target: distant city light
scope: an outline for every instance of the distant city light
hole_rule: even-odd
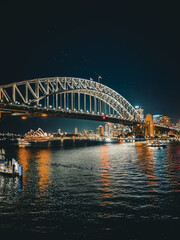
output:
[[[22,120],[26,120],[28,118],[26,116],[22,116]]]

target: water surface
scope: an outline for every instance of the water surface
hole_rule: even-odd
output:
[[[7,151],[9,155],[15,157],[23,167],[24,176],[22,182],[17,178],[4,177],[0,175],[0,230],[2,239],[7,239],[13,234],[17,234],[20,236],[43,238],[61,237],[61,239],[102,239],[111,238],[117,235],[123,239],[176,239],[180,221],[180,143],[169,143],[167,148],[163,149],[155,149],[146,147],[145,143],[138,142],[134,143],[97,145],[92,145],[85,143],[74,144],[66,142],[62,145],[57,147],[41,148],[21,148],[9,147]]]

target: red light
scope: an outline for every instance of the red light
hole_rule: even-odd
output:
[[[104,120],[107,118],[104,116],[101,118]]]

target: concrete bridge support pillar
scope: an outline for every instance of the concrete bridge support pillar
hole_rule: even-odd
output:
[[[148,137],[154,137],[154,130],[153,119],[151,114],[147,114],[145,120],[145,136]]]

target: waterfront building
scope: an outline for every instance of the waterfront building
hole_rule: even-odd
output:
[[[130,133],[131,132],[133,131],[128,127],[130,126],[126,126],[121,124],[114,124],[113,131],[112,135],[115,137],[117,137],[121,135],[126,135]]]
[[[171,127],[172,126],[171,119],[167,116],[163,116],[161,120],[160,119],[159,124],[164,126],[167,127]]]
[[[180,130],[180,119],[178,123],[176,123],[176,129],[179,130]]]
[[[144,117],[144,109],[143,109],[139,106],[135,106],[136,111],[138,112],[140,116],[140,120],[143,121]]]
[[[113,125],[112,123],[107,122],[106,124],[105,122],[104,131],[104,136],[106,137],[110,137],[112,135]]]
[[[100,124],[97,128],[97,129],[96,133],[101,136],[104,136],[104,127],[101,125]]]
[[[87,136],[87,130],[85,128],[82,133],[84,135],[82,136]]]
[[[58,133],[60,136],[61,132],[61,129],[58,129]]]
[[[78,133],[78,129],[79,128],[75,127],[75,132],[76,136]]]
[[[153,115],[153,122],[154,124],[158,124],[162,118],[163,116],[159,114],[155,114],[157,115]]]

